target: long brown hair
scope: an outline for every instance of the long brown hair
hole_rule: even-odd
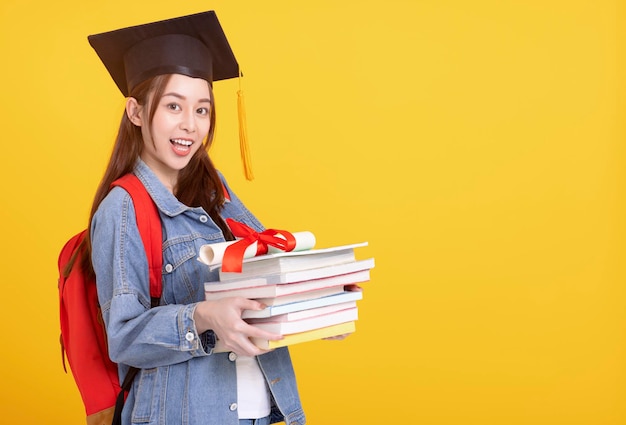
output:
[[[221,180],[208,154],[213,138],[215,127],[215,105],[212,88],[209,84],[211,100],[210,111],[210,128],[209,133],[203,143],[203,147],[197,150],[186,167],[180,171],[174,195],[184,204],[193,207],[203,207],[223,232],[227,240],[234,239],[228,227],[219,215],[224,199]],[[140,127],[134,125],[124,111],[111,156],[103,177],[96,192],[91,209],[88,229],[90,229],[94,215],[103,200],[107,195],[113,182],[122,176],[131,172],[143,150],[144,144]],[[130,96],[136,99],[139,105],[149,105],[149,110],[147,125],[151,128],[153,120],[158,104],[171,77],[170,74],[156,76],[139,84],[131,91]],[[91,240],[87,231],[82,254],[80,260],[81,266],[86,273],[94,274],[91,258]],[[69,262],[70,269],[73,262]]]

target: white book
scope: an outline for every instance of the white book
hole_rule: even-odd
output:
[[[257,323],[253,326],[278,334],[285,335],[309,331],[315,329],[322,328],[338,324],[358,320],[358,308],[352,308],[332,313],[294,321],[282,322],[275,322]]]
[[[242,316],[243,319],[254,318],[264,318],[271,317],[293,312],[338,304],[353,301],[357,301],[362,299],[363,295],[362,291],[343,291],[337,294],[303,301],[286,303],[269,306],[262,310],[244,310]]]
[[[270,306],[295,302],[309,300],[336,294],[340,293],[344,291],[344,285],[318,289],[310,291],[303,292],[287,295],[276,297],[259,298],[256,300],[268,306]]]
[[[255,287],[269,285],[289,284],[299,282],[319,279],[371,269],[375,267],[374,258],[356,261],[347,263],[305,270],[296,271],[251,278],[243,278],[235,279],[225,282],[205,282],[205,291],[212,292]]]
[[[301,320],[332,313],[357,307],[356,301],[350,301],[337,304],[313,308],[290,312],[265,318],[250,318],[245,320],[250,324],[278,322],[284,322]]]
[[[238,296],[251,299],[273,297],[277,297],[324,288],[338,286],[343,286],[352,284],[365,282],[370,279],[370,274],[369,270],[362,270],[357,272],[328,277],[320,279],[310,280],[289,284],[267,285],[226,290],[218,291],[213,291],[210,285],[207,290],[205,286],[205,298],[208,300],[219,298]]]
[[[364,246],[368,243],[360,243],[321,249],[313,249],[302,251],[281,252],[252,257],[243,260],[241,273],[233,272],[223,272],[220,268],[219,275],[219,280],[223,282],[231,280],[277,274],[294,271],[311,269],[352,262],[356,261],[355,260],[354,248]]]

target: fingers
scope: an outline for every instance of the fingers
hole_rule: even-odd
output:
[[[331,336],[333,337],[322,338],[325,340],[342,340],[346,338],[352,334],[341,334],[343,335]]]
[[[232,351],[239,355],[254,356],[269,352],[258,347],[252,342],[251,338],[258,338],[264,340],[279,340],[283,338],[281,335],[272,333],[258,328],[241,321],[241,323],[236,326],[234,331],[227,333],[222,337],[220,337],[221,346],[226,349],[220,351]]]
[[[258,348],[249,338],[256,338],[268,340],[277,340],[282,339],[281,335],[275,334],[261,329],[251,325],[244,321],[241,317],[243,310],[259,310],[265,308],[265,305],[257,301],[247,299],[240,297],[232,297],[213,301],[206,301],[200,304],[195,310],[201,311],[208,327],[214,331],[220,342],[220,351],[233,351],[239,355],[252,356],[263,354],[268,351]],[[195,326],[198,327],[198,321]]]
[[[265,353],[266,351],[261,349],[255,345],[252,341],[241,334],[240,334],[232,338],[222,339],[219,340],[220,346],[220,351],[225,351],[234,352],[240,356],[256,356]]]
[[[244,299],[246,301],[243,310],[262,310],[268,307],[264,304],[258,301],[254,300]]]
[[[347,285],[343,288],[347,291],[359,292],[363,290],[358,284],[349,284],[351,285]]]
[[[273,333],[259,328],[252,325],[248,325],[247,334],[248,338],[255,338],[271,340],[279,340],[283,339],[283,335]]]

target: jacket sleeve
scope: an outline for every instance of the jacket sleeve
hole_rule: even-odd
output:
[[[208,335],[198,335],[193,318],[196,303],[186,305],[172,304],[150,308],[148,266],[144,248],[136,223],[135,212],[130,196],[122,188],[114,188],[101,204],[92,221],[91,233],[92,249],[92,261],[96,275],[98,294],[108,338],[109,355],[113,361],[141,368],[149,368],[188,361],[191,357],[210,355],[214,340]]]

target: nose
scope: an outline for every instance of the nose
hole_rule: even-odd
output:
[[[182,115],[180,124],[180,128],[189,133],[193,133],[196,129],[196,124],[195,117],[192,110],[183,114]]]

